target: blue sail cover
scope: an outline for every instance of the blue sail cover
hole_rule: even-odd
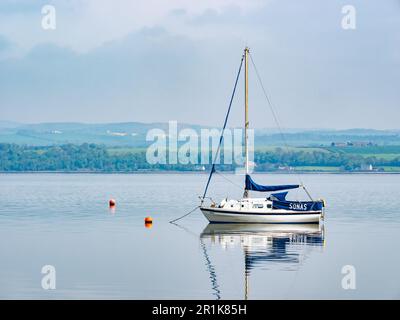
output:
[[[268,192],[284,190],[299,188],[299,185],[282,185],[268,186],[260,185],[254,182],[250,176],[251,175],[246,175],[245,184],[245,186],[246,190],[264,192]]]
[[[286,201],[286,195],[288,194],[287,190],[286,192],[278,193],[274,193],[270,195],[273,196],[276,200],[281,201]]]

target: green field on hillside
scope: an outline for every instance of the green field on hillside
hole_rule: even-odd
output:
[[[390,160],[392,160],[396,158],[400,157],[400,153],[379,153],[381,154],[377,153],[379,154],[358,154],[366,158],[373,157],[381,159]]]

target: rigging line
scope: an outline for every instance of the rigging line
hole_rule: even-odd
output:
[[[241,189],[243,189],[243,186],[239,186],[239,185],[228,178],[218,171],[215,171],[215,173],[219,175],[227,181],[231,183],[233,185]]]
[[[259,83],[270,108],[272,114],[275,122],[278,128],[281,138],[284,143],[287,152],[289,152],[289,149],[288,144],[284,135],[277,116],[272,103],[267,93],[260,76],[257,68],[255,64],[251,53],[249,53],[251,62],[253,66]],[[295,172],[296,175],[302,187],[303,188],[310,199],[313,200],[306,187],[305,187],[301,178],[297,172]]]
[[[228,119],[230,112],[233,100],[235,93],[241,70],[244,58],[243,54],[240,64],[238,73],[235,82],[234,88],[231,97],[228,110],[225,119],[218,146],[217,151],[214,158],[211,170],[201,202],[201,204],[202,204],[205,198],[208,188],[212,175],[215,171],[215,163],[218,156],[223,138],[224,133]],[[193,209],[184,215],[175,219],[170,221],[170,223],[173,223],[177,221],[182,219],[195,211],[202,206],[200,205],[201,206],[197,206]]]
[[[199,208],[200,208],[200,206],[196,206],[196,207],[187,213],[182,216],[170,221],[169,222],[169,223],[174,224],[174,222],[175,222],[185,217],[194,212]]]
[[[204,192],[202,199],[202,203],[207,193],[208,188],[212,175],[215,171],[215,163],[220,151],[221,145],[223,139],[224,133],[227,123],[231,109],[233,100],[236,90],[244,58],[244,54],[243,53],[241,60],[239,68],[235,82],[233,91],[231,96],[229,105],[227,113],[224,122],[223,127],[219,141],[218,148],[213,160],[212,166]]]
[[[251,52],[250,55],[250,59],[254,68],[256,75],[263,92],[266,99],[270,108],[272,114],[275,122],[278,128],[278,130],[281,136],[281,140],[282,139],[287,150],[288,152],[289,150],[288,145],[285,137],[283,133],[275,111],[272,103],[267,93],[260,76],[257,68],[255,64]]]
[[[311,195],[305,186],[304,185],[302,186],[308,197],[309,197],[311,201],[314,201]]]

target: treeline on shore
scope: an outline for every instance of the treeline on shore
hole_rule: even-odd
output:
[[[84,143],[80,145],[68,144],[56,146],[36,147],[1,143],[0,148],[0,171],[6,172],[23,171],[55,171],[78,172],[84,171],[95,172],[131,172],[147,170],[166,170],[182,171],[205,170],[209,169],[211,165],[193,164],[151,164],[146,160],[146,150],[138,150],[134,152],[110,152],[108,148],[102,145]],[[358,154],[351,154],[329,151],[322,151],[286,150],[279,148],[269,151],[256,151],[254,155],[255,171],[274,171],[294,167],[310,166],[321,167],[336,167],[343,171],[359,170],[363,165],[400,167],[400,156],[390,159],[371,156],[366,157]],[[228,165],[219,165],[217,170],[226,171],[235,170],[235,164]]]

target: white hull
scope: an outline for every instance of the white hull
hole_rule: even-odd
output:
[[[319,223],[322,217],[322,212],[320,211],[296,212],[284,210],[274,210],[268,213],[235,211],[216,208],[204,207],[200,207],[201,211],[210,223],[269,223],[267,224],[296,223],[302,224],[311,223]]]

